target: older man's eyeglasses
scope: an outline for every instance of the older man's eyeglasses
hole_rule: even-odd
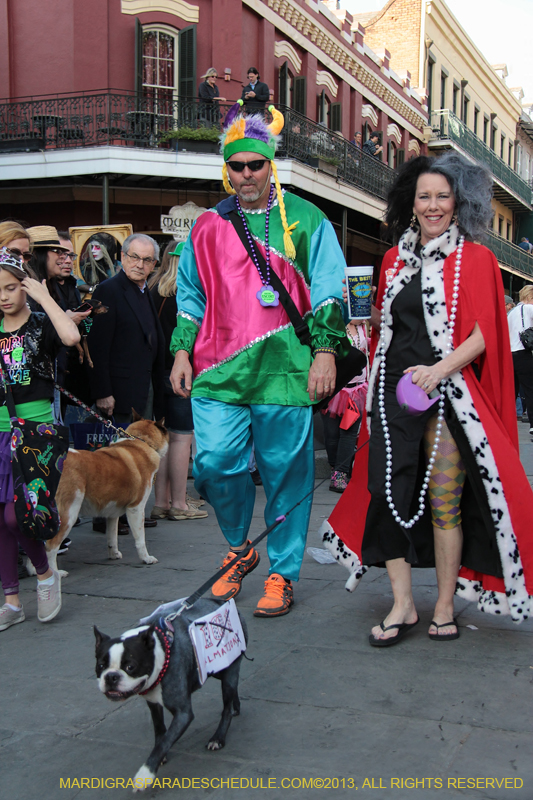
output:
[[[129,254],[131,253],[124,253],[124,255],[127,255],[133,263],[141,263],[145,266],[150,267],[156,263],[157,259],[150,257],[141,257],[135,253]]]
[[[32,257],[32,253],[28,251],[22,251],[17,248],[7,248],[10,254],[11,254],[17,258],[21,259],[25,262],[29,262]]]
[[[58,263],[66,261],[68,259],[74,262],[78,257],[78,254],[77,254],[73,252],[64,252],[63,250],[63,252],[59,259],[58,258]]]

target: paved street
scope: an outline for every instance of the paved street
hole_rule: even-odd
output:
[[[342,588],[348,574],[336,564],[319,565],[306,553],[293,611],[288,616],[267,621],[251,616],[267,573],[267,557],[245,581],[237,603],[249,626],[249,661],[242,662],[240,690],[243,712],[232,723],[224,751],[208,752],[204,747],[217,726],[221,708],[219,681],[210,680],[194,698],[195,719],[157,775],[175,787],[146,791],[145,796],[197,798],[253,798],[258,785],[266,798],[339,798],[359,796],[380,800],[412,800],[417,778],[416,797],[489,800],[533,797],[531,688],[533,684],[533,621],[517,627],[507,619],[485,615],[460,600],[457,605],[461,639],[439,644],[426,637],[436,594],[433,571],[415,570],[416,598],[422,624],[397,647],[380,650],[368,646],[368,629],[386,615],[392,600],[385,572],[371,569],[353,595]],[[212,510],[208,519],[191,522],[164,522],[147,532],[148,551],[160,560],[155,566],[142,565],[137,559],[131,535],[119,538],[123,561],[107,561],[105,537],[92,532],[89,522],[73,530],[70,552],[59,559],[70,574],[63,582],[63,610],[54,622],[44,625],[37,622],[34,578],[20,582],[27,621],[0,634],[1,648],[0,796],[10,800],[41,800],[130,797],[129,788],[89,788],[81,779],[132,779],[152,747],[152,728],[146,703],[137,697],[114,705],[98,691],[94,671],[93,623],[106,633],[118,635],[159,604],[191,593],[213,573],[226,551]],[[323,484],[316,492],[308,545],[320,547],[316,530],[337,499]],[[525,469],[533,479],[533,449],[526,424],[520,424]],[[263,489],[259,489],[252,534],[262,531]]]

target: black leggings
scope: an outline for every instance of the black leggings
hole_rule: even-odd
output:
[[[361,423],[361,417],[347,430],[339,428],[343,417],[337,416],[333,417],[326,413],[323,417],[325,444],[327,453],[328,461],[332,469],[346,473],[351,476],[352,466],[356,449],[358,435]]]
[[[533,353],[525,349],[512,352],[515,377],[515,397],[517,396],[519,386],[521,387],[526,403],[526,409],[529,421],[530,428],[533,428]]]

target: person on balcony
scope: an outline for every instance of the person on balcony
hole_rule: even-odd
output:
[[[216,84],[218,77],[218,72],[214,67],[210,67],[202,77],[204,81],[199,85],[198,94],[200,102],[199,109],[199,119],[204,122],[208,128],[213,124],[219,124],[220,116],[219,102],[225,102],[226,98],[220,96],[218,87]]]
[[[227,565],[247,547],[256,491],[248,466],[253,439],[257,462],[267,498],[265,521],[270,526],[302,497],[304,501],[268,536],[269,576],[254,616],[273,617],[288,614],[293,602],[293,582],[298,580],[305,549],[314,480],[312,405],[333,392],[336,375],[335,354],[344,355],[348,349],[341,297],[345,261],[332,225],[316,206],[293,194],[281,191],[274,159],[279,134],[285,122],[280,112],[270,105],[273,120],[269,127],[261,115],[241,116],[241,101],[227,113],[224,146],[223,182],[227,193],[231,195],[197,220],[183,248],[178,276],[178,317],[170,348],[175,358],[170,378],[174,392],[183,397],[191,395],[197,450],[193,471],[197,491],[211,503],[230,549],[223,563]],[[259,564],[259,553],[252,547],[211,588],[216,599],[226,600],[240,593],[242,579]],[[300,343],[283,305],[269,281],[275,270],[309,325],[312,348]],[[265,260],[263,270],[252,241]]]
[[[529,618],[533,610],[533,539],[531,531],[532,491],[520,461],[513,386],[513,367],[500,269],[492,251],[477,243],[487,234],[491,216],[492,178],[488,170],[452,152],[435,159],[424,156],[407,161],[401,168],[389,192],[386,216],[388,231],[397,244],[384,256],[372,319],[374,355],[366,408],[372,419],[369,448],[357,450],[351,482],[322,530],[324,545],[352,572],[346,587],[352,590],[370,566],[387,567],[395,603],[389,613],[369,634],[370,645],[378,647],[395,646],[419,621],[412,589],[412,567],[437,567],[437,599],[428,630],[429,639],[440,642],[458,639],[460,631],[454,612],[454,594],[468,601],[476,601],[481,612],[510,616],[517,623]],[[395,394],[398,382],[408,377],[421,414],[411,413]]]
[[[379,142],[380,138],[378,132],[374,132],[370,134],[369,139],[363,144],[362,150],[366,153],[377,158],[383,149]]]
[[[533,246],[529,241],[528,237],[523,237],[518,245],[520,248],[531,254],[533,250]]]
[[[241,98],[244,104],[244,110],[249,114],[260,112],[264,112],[265,104],[270,100],[270,91],[267,84],[259,80],[260,76],[258,70],[254,67],[250,67],[247,72],[248,84],[243,88]]]

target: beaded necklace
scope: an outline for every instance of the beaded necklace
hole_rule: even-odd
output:
[[[237,195],[235,197],[237,209],[243,223],[245,231],[250,247],[254,264],[261,280],[263,287],[255,294],[261,306],[266,307],[273,307],[279,305],[279,295],[273,288],[270,282],[270,258],[269,235],[269,220],[274,194],[274,186],[271,184],[265,218],[266,275],[263,276],[259,263],[254,242]]]
[[[429,484],[431,473],[435,462],[443,426],[445,402],[445,391],[449,378],[443,379],[440,383],[440,389],[441,395],[439,400],[435,440],[432,448],[419,497],[419,505],[417,513],[409,520],[402,520],[395,506],[392,496],[392,444],[386,416],[385,403],[385,387],[386,353],[384,336],[385,328],[385,303],[383,303],[381,314],[379,354],[381,358],[379,370],[378,399],[379,411],[385,439],[386,455],[385,493],[388,506],[396,522],[402,527],[408,529],[412,528],[423,515],[425,504],[425,497]],[[465,238],[460,236],[456,252],[455,268],[451,309],[448,325],[448,339],[445,351],[444,358],[453,351],[453,336],[456,318],[459,289],[461,261]],[[394,262],[394,268],[387,278],[385,296],[398,269],[401,259],[399,254]]]

